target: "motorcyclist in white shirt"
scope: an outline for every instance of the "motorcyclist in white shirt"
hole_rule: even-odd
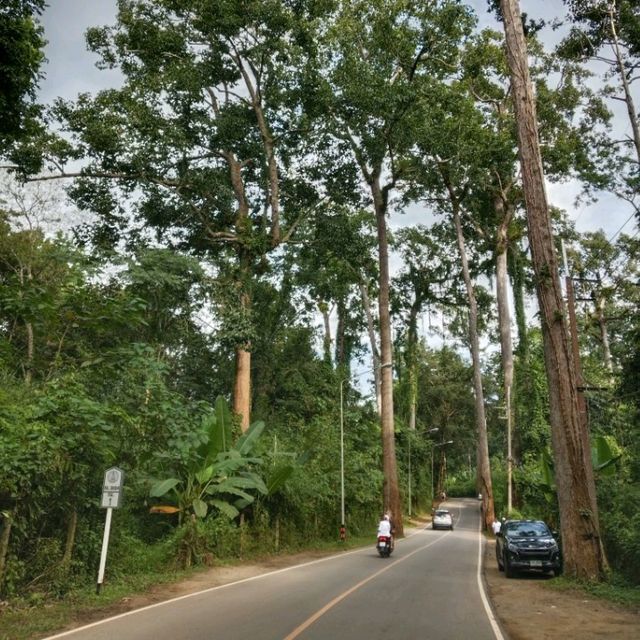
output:
[[[378,536],[392,536],[392,530],[391,523],[389,515],[385,514],[382,519],[379,523],[378,528]]]
[[[390,536],[390,545],[392,550],[394,549],[395,545],[394,527],[389,515],[390,514],[385,514],[382,519],[379,523],[378,528],[378,536]]]

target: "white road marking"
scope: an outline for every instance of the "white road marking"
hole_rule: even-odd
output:
[[[321,608],[287,635],[284,640],[294,640],[317,620],[336,605],[357,590],[375,578],[421,551],[440,541],[443,538],[437,538],[389,564],[383,568],[354,585],[336,597]]]
[[[480,519],[478,534],[479,543],[478,550],[478,558],[477,581],[484,608],[496,638],[496,640],[504,640],[504,637],[487,598],[482,577],[483,553],[483,548],[482,519]]]
[[[136,609],[101,620],[51,636],[46,637],[42,640],[56,640],[120,619],[136,614],[193,597],[286,572],[365,551],[369,552],[368,548],[361,548],[346,552],[343,552],[326,557],[292,566],[195,592]],[[380,574],[415,554],[443,539],[446,533],[436,539],[403,557],[398,559],[354,586],[333,600],[320,610],[305,623],[292,632],[288,637],[293,639],[304,629],[311,625],[317,619],[336,604],[354,591]],[[481,579],[481,553],[479,553],[478,574],[478,583],[484,607],[497,640],[504,640],[486,597]],[[399,543],[427,529],[417,529],[397,542]],[[482,536],[479,531],[480,545],[480,552],[482,548]],[[461,518],[461,512],[458,511],[458,525]]]
[[[79,627],[44,638],[43,640],[53,640],[70,636],[77,633],[93,628],[97,626],[169,604],[222,589],[264,578],[296,569],[313,565],[349,555],[361,553],[365,550],[370,550],[368,546],[366,549],[360,548],[347,552],[343,552],[308,562],[280,569],[206,589],[170,599],[113,616]],[[421,530],[416,530],[403,539],[408,539]],[[400,539],[398,543],[403,542]]]

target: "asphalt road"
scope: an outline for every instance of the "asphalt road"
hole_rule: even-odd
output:
[[[375,536],[373,531],[371,547],[341,554],[161,603],[52,637],[73,640],[272,640],[381,640],[419,638],[450,640],[503,640],[488,607],[481,585],[479,565],[482,540],[479,531],[479,503],[473,499],[447,502],[454,516],[454,531],[434,531],[429,528],[410,531],[405,539],[398,541],[391,558],[380,558],[375,549]]]

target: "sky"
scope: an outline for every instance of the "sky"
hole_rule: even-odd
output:
[[[40,86],[40,100],[47,104],[58,97],[72,99],[82,92],[95,93],[101,89],[117,86],[120,82],[120,76],[117,71],[97,70],[96,65],[97,57],[87,51],[84,35],[87,27],[114,24],[116,15],[116,0],[49,0],[49,6],[41,18],[48,43],[45,51],[48,61],[44,68],[45,77]],[[625,226],[632,212],[630,206],[607,193],[601,193],[597,201],[591,204],[576,205],[575,200],[580,191],[580,185],[573,181],[562,184],[547,184],[550,203],[565,210],[581,232],[603,229],[608,238],[615,238],[621,227],[624,233],[634,234],[637,228],[634,216]],[[521,0],[521,8],[532,19],[560,17],[564,15],[563,0]],[[406,225],[427,224],[433,219],[425,209],[416,205],[408,209],[405,213],[392,215],[390,221],[391,229]],[[492,27],[500,31],[502,27],[487,10],[487,0],[468,0],[476,11],[480,28]],[[551,48],[562,36],[559,31],[546,30],[542,35],[543,42]],[[624,117],[618,116],[618,132],[630,134],[630,127]],[[431,333],[430,343],[436,341],[432,346],[437,346],[438,338],[427,329],[427,333]]]
[[[48,62],[44,68],[45,78],[41,84],[40,99],[46,103],[58,97],[72,99],[82,92],[93,93],[101,89],[118,85],[120,77],[117,71],[96,69],[97,57],[87,51],[84,35],[87,27],[111,24],[115,21],[116,9],[116,0],[49,0],[49,5],[42,18],[47,40],[46,55]],[[575,200],[580,190],[578,183],[570,182],[563,184],[548,184],[548,193],[550,200],[554,205],[566,210],[575,221],[578,231],[591,231],[601,228],[611,238],[629,217],[631,210],[627,204],[620,201],[610,194],[601,193],[596,203],[576,206]],[[527,13],[532,18],[551,18],[565,15],[562,0],[521,0],[522,11]],[[391,220],[391,227],[420,223],[428,219],[421,207],[412,207],[408,212]],[[500,30],[492,15],[487,12],[487,0],[469,0],[477,13],[480,27],[492,26]],[[560,33],[549,30],[544,33],[544,41],[550,46],[558,40]],[[622,133],[629,133],[629,126],[622,117],[618,119]],[[624,228],[624,232],[631,233],[636,229],[635,221],[631,220]]]

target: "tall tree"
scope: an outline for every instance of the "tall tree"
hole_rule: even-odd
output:
[[[399,230],[394,239],[394,247],[399,253],[404,267],[393,280],[392,312],[400,318],[402,325],[398,333],[404,337],[406,378],[408,393],[408,426],[411,431],[415,431],[417,418],[418,386],[430,384],[428,379],[419,382],[418,352],[419,348],[418,320],[425,307],[441,299],[440,290],[444,284],[450,284],[452,267],[451,262],[443,259],[443,244],[422,225]]]
[[[375,236],[370,214],[365,210],[355,211],[349,207],[330,205],[315,215],[314,220],[303,229],[299,235],[301,246],[297,252],[292,252],[289,259],[296,266],[297,282],[303,285],[322,312],[324,328],[323,345],[326,362],[333,363],[345,373],[349,371],[357,340],[363,328],[363,322],[366,311],[362,302],[362,287],[368,295],[369,282],[375,279]],[[330,313],[337,309],[337,318],[335,336],[335,361],[331,355]]]
[[[473,98],[461,80],[457,79],[439,91],[439,101],[429,111],[429,126],[417,132],[415,150],[416,181],[422,189],[421,197],[435,206],[437,213],[446,215],[454,234],[451,240],[457,249],[460,275],[464,284],[468,315],[465,319],[467,341],[473,365],[473,380],[476,408],[478,490],[482,493],[485,526],[489,527],[494,519],[493,489],[490,466],[479,338],[481,322],[476,285],[470,265],[471,243],[465,237],[473,227],[473,213],[469,215],[473,187],[485,182],[494,147],[499,146],[492,138],[491,128],[485,127],[481,111],[477,109]]]
[[[456,59],[459,40],[472,28],[469,9],[455,0],[419,4],[395,0],[338,2],[335,23],[327,30],[322,49],[325,108],[331,117],[325,119],[327,135],[342,141],[350,151],[360,173],[374,212],[377,230],[379,279],[378,312],[380,329],[381,389],[381,422],[384,473],[383,508],[390,511],[401,536],[402,522],[394,441],[393,360],[389,303],[389,258],[387,218],[392,196],[403,176],[399,160],[412,144],[412,131],[422,117],[417,95],[450,74],[452,60]]]
[[[509,66],[512,75],[519,148],[528,223],[528,230],[543,330],[545,363],[549,384],[552,436],[563,543],[564,569],[569,575],[594,580],[601,579],[606,568],[606,561],[601,541],[593,472],[590,460],[589,435],[579,416],[574,363],[572,359],[565,307],[562,295],[544,182],[544,176],[539,145],[535,102],[529,72],[526,44],[518,0],[499,0],[504,25]]]
[[[587,302],[582,325],[585,331],[581,335],[588,359],[592,361],[591,372],[599,383],[613,382],[624,348],[623,332],[627,330],[633,311],[637,306],[638,298],[637,290],[638,264],[633,255],[632,244],[627,236],[622,236],[615,244],[605,237],[604,231],[583,233],[566,249],[577,298]]]
[[[564,0],[569,7],[572,26],[569,34],[559,46],[560,54],[567,57],[595,60],[606,65],[618,79],[621,96],[612,96],[624,102],[632,134],[630,141],[634,148],[637,161],[640,162],[640,125],[631,86],[636,79],[636,72],[640,65],[640,19],[637,0]]]
[[[517,158],[517,144],[510,76],[503,44],[504,37],[490,30],[484,30],[465,49],[463,83],[476,102],[477,109],[483,114],[485,137],[481,145],[483,152],[470,160],[484,166],[485,175],[472,188],[476,229],[490,246],[495,256],[496,295],[503,379],[503,399],[506,409],[507,433],[507,509],[511,509],[512,469],[514,460],[512,444],[514,405],[513,389],[514,363],[511,333],[511,314],[509,306],[509,264],[514,277],[521,268],[519,243],[524,233],[524,222],[518,212],[523,205]],[[609,144],[602,137],[602,125],[607,123],[608,114],[600,99],[584,82],[587,72],[574,62],[560,61],[554,56],[548,56],[531,32],[529,42],[533,63],[532,71],[538,100],[538,118],[543,148],[543,161],[548,178],[561,181],[573,174],[589,187],[602,185],[602,174],[598,171],[599,151]],[[520,354],[526,358],[526,327],[519,321]],[[523,320],[520,286],[516,286],[513,294]],[[522,367],[526,370],[527,364],[523,360]]]
[[[179,3],[172,0],[118,0],[118,25],[88,31],[89,48],[101,55],[103,66],[120,68],[124,76],[123,88],[80,97],[75,104],[59,102],[55,112],[72,138],[69,143],[56,146],[50,165],[57,177],[78,177],[71,194],[83,206],[99,214],[99,222],[88,231],[97,244],[115,244],[127,237],[130,245],[153,237],[171,247],[210,258],[226,296],[220,319],[227,344],[235,351],[234,411],[241,416],[243,429],[248,428],[250,416],[252,337],[255,329],[252,313],[252,290],[256,280],[268,273],[271,252],[292,238],[299,223],[318,198],[314,190],[305,185],[304,113],[299,104],[305,77],[300,45],[307,25],[316,19],[314,2],[291,5],[265,0],[249,3],[221,3],[214,0],[191,0]],[[81,172],[65,172],[65,161],[71,157],[85,161]]]
[[[630,203],[635,210],[636,216],[640,216],[640,207],[637,202],[640,155],[640,121],[634,95],[633,85],[637,81],[640,64],[640,26],[639,5],[637,0],[565,0],[569,13],[570,31],[558,46],[557,51],[562,58],[590,63],[590,67],[603,71],[600,75],[602,82],[601,93],[604,99],[624,104],[631,136],[625,132],[608,141],[607,152],[608,158],[603,173],[610,189],[618,196]]]

